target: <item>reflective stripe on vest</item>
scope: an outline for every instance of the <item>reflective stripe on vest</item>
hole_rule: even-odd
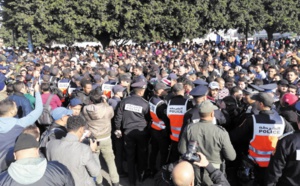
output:
[[[275,117],[271,118],[275,120],[275,124],[267,123],[258,123],[256,119],[260,115],[252,115],[253,121],[253,136],[250,142],[249,147],[249,156],[253,160],[261,167],[267,167],[269,163],[270,157],[273,151],[275,150],[278,139],[283,133],[284,132],[285,124],[283,119],[281,116]]]
[[[165,129],[166,127],[164,123],[164,122],[161,121],[160,123],[154,122],[153,120],[152,125],[158,126],[157,127],[160,129]],[[150,126],[155,129],[157,129],[153,127],[155,126]]]
[[[269,162],[270,160],[270,158],[263,158],[257,157],[253,157],[249,155],[248,156],[249,158],[256,162]]]
[[[190,99],[187,99],[184,105],[170,105],[170,102],[172,101],[169,101],[167,109],[167,115],[170,120],[170,124],[171,132],[170,139],[177,142],[179,141],[179,137],[182,125],[183,125],[183,121],[184,115],[186,112],[187,108],[187,104],[189,100]]]
[[[166,128],[165,123],[159,119],[156,113],[157,106],[162,103],[164,102],[162,100],[158,102],[155,104],[151,103],[152,99],[149,100],[150,111],[150,115],[152,119],[151,129],[152,128],[156,130],[161,130]]]
[[[249,150],[250,150],[257,154],[262,155],[271,155],[273,151],[261,151],[256,149],[250,145],[249,146]]]

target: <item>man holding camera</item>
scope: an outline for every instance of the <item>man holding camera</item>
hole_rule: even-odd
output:
[[[191,148],[188,148],[190,142],[194,141],[198,143],[198,147],[195,149],[197,152],[201,151],[205,156],[209,157],[208,159],[212,164],[215,168],[220,169],[222,163],[224,159],[232,161],[236,158],[236,153],[230,141],[229,136],[226,130],[219,126],[213,124],[214,112],[217,108],[208,100],[204,100],[199,106],[200,120],[198,123],[194,123],[187,126],[183,132],[178,145],[178,149],[181,154],[190,153],[196,153],[187,151]],[[209,177],[208,171],[204,171],[203,178],[201,178],[200,169],[199,167],[194,167],[195,175],[195,185],[199,184],[203,182],[208,185],[212,185],[213,183]]]
[[[194,186],[194,172],[193,167],[191,163],[187,161],[180,161],[174,168],[172,172],[172,176],[173,182],[175,186]],[[207,160],[206,156],[199,152],[197,154],[198,158],[199,156],[199,161],[194,161],[193,164],[199,167],[203,167],[208,172],[211,179],[215,186],[216,185],[228,186],[230,185],[227,180],[223,173],[218,169],[214,168],[214,166]]]
[[[99,159],[97,152],[97,141],[90,140],[90,146],[80,142],[81,139],[85,131],[85,123],[84,119],[80,116],[72,116],[68,118],[67,125],[68,133],[66,137],[60,140],[52,140],[46,145],[47,157],[48,161],[57,161],[61,163],[67,167],[70,171],[75,181],[75,185],[86,186],[96,186],[93,178],[99,176],[101,169]]]

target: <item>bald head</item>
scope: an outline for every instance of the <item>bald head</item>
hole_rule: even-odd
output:
[[[193,186],[194,184],[194,171],[192,166],[189,162],[185,161],[181,161],[183,162],[178,163],[175,167],[172,172],[172,176],[174,184],[177,186]]]

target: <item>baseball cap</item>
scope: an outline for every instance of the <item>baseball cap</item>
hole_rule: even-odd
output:
[[[169,73],[168,79],[171,80],[177,80],[178,78],[176,74],[175,73],[171,73],[170,75]]]
[[[65,116],[69,116],[73,114],[73,111],[69,109],[67,109],[63,107],[58,107],[52,111],[51,114],[51,115],[55,121],[60,119]]]
[[[286,106],[291,106],[295,104],[296,104],[297,100],[298,102],[298,97],[296,95],[289,93],[284,94],[281,98],[281,101],[282,103],[288,105]]]
[[[208,87],[211,89],[219,89],[219,83],[215,81],[212,81],[211,84],[210,82]]]
[[[200,97],[206,95],[208,91],[208,87],[203,85],[198,85],[200,86],[195,86],[197,87],[193,88],[189,94],[195,97]]]
[[[261,102],[266,106],[270,107],[271,108],[273,104],[274,100],[274,98],[267,93],[259,93],[254,95],[250,98],[253,100],[255,100]]]
[[[34,137],[34,136],[29,134],[23,133],[21,133],[16,140],[14,148],[14,152],[16,152],[21,150],[33,148],[37,148],[39,147],[39,143],[38,142]]]
[[[231,67],[231,64],[228,62],[224,62],[223,65],[224,67],[227,66]]]
[[[285,79],[283,79],[279,81],[278,80],[277,85],[288,85],[289,84],[287,80]]]
[[[247,74],[247,70],[246,69],[242,69],[238,72],[241,74]]]
[[[161,89],[165,90],[169,88],[170,87],[167,87],[165,83],[159,82],[155,84],[154,89],[156,91]]]
[[[74,98],[70,100],[70,106],[73,107],[77,106],[78,105],[82,105],[82,101],[81,100],[77,98]]]
[[[207,100],[203,101],[199,106],[199,112],[202,113],[209,113],[213,112],[213,111],[218,109],[218,107],[212,104],[211,101]]]
[[[112,91],[115,95],[117,92],[122,92],[127,88],[122,87],[124,86],[119,85],[115,85],[112,89]]]

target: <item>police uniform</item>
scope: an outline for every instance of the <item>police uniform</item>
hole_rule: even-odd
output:
[[[220,169],[224,158],[231,161],[236,158],[236,154],[234,149],[230,141],[229,135],[225,129],[217,125],[213,124],[212,120],[210,121],[201,119],[199,122],[188,125],[183,132],[178,145],[179,152],[182,154],[186,153],[188,149],[188,145],[190,141],[197,141],[198,143],[197,152],[202,152],[213,165],[215,168]],[[213,185],[212,181],[211,181],[207,172],[202,176],[200,173],[200,168],[195,166],[194,165],[195,175],[195,185],[205,184],[208,185]],[[200,105],[198,111],[200,113],[210,113],[214,111],[217,107],[212,104],[209,100],[205,100]]]
[[[296,131],[288,133],[279,139],[276,148],[272,154],[270,162],[267,171],[266,176],[265,185],[269,186],[278,185],[299,185],[300,181],[299,179],[300,175],[300,131]]]
[[[292,126],[283,118],[276,112],[273,112],[273,110],[264,110],[260,111],[258,115],[253,115],[245,120],[242,125],[233,130],[230,134],[232,143],[242,151],[243,153],[248,154],[248,158],[257,163],[258,165],[256,180],[256,182],[262,184],[265,171],[269,164],[271,152],[275,149],[278,137],[285,133],[289,132],[293,130]],[[272,107],[273,102],[273,98],[265,93],[258,93],[260,94],[252,95],[251,99],[263,102],[265,106]]]
[[[167,105],[161,98],[156,95],[154,95],[149,101],[151,120],[152,118],[151,127],[151,145],[150,164],[150,168],[153,174],[156,172],[156,163],[158,152],[160,152],[160,164],[159,162],[160,167],[167,163],[168,149],[170,141],[169,136],[169,120],[166,114]]]
[[[128,169],[129,181],[131,185],[135,185],[136,179],[135,171],[136,172],[135,166],[137,161],[137,172],[139,175],[139,179],[142,180],[146,169],[147,169],[147,152],[149,137],[148,128],[148,124],[150,120],[150,111],[148,102],[138,95],[133,94],[129,97],[128,97],[121,101],[117,109],[115,117],[115,126],[117,130],[123,129],[124,133],[125,149],[127,157]],[[138,82],[131,85],[133,89],[138,88],[146,88],[146,82]]]
[[[187,111],[184,116],[183,125],[181,131],[182,132],[188,124],[195,123],[199,122],[200,120],[199,105],[195,105],[195,106]],[[206,94],[208,90],[207,86],[199,85],[195,87],[190,93],[193,97],[200,97],[206,95]],[[219,109],[214,111],[215,117],[213,123],[216,124],[222,125],[226,124],[227,120],[223,113]]]
[[[170,162],[174,162],[178,160],[179,158],[179,154],[177,146],[178,146],[179,137],[183,123],[184,115],[186,112],[188,110],[193,106],[192,101],[183,97],[182,95],[176,95],[168,102],[167,111],[167,115],[170,121],[170,128],[171,132],[170,136],[171,142],[171,150],[169,160]]]

